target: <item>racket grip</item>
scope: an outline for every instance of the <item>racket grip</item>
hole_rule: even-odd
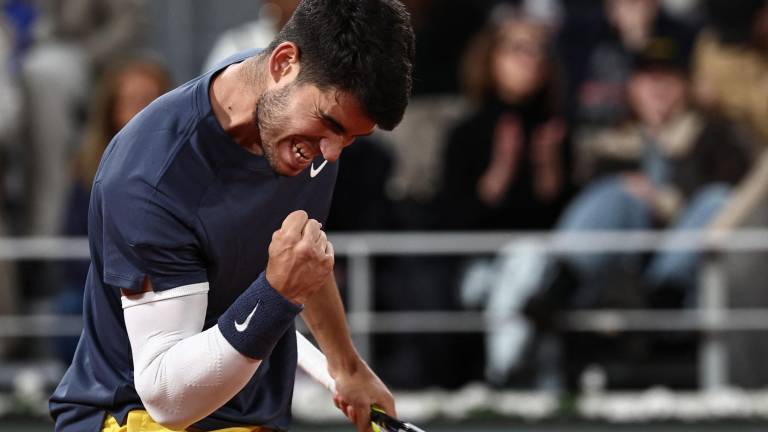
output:
[[[333,394],[337,393],[334,379],[329,374],[326,356],[305,337],[300,332],[296,331],[298,358],[298,366],[302,369],[315,380],[328,389]]]

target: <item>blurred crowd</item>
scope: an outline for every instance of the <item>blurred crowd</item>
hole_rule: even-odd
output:
[[[557,235],[586,230],[666,230],[670,233],[707,228],[727,207],[760,158],[768,138],[768,0],[407,0],[418,38],[414,97],[400,128],[361,139],[342,154],[337,187],[327,227],[328,231],[551,231]],[[375,262],[375,309],[382,311],[423,310],[483,310],[501,317],[520,315],[526,317],[488,334],[376,336],[373,363],[395,388],[456,387],[478,379],[494,385],[564,389],[576,384],[579,368],[600,360],[601,352],[642,361],[668,353],[684,364],[696,348],[696,338],[624,338],[620,344],[599,336],[561,337],[551,321],[560,310],[609,307],[688,308],[697,305],[697,276],[702,257],[696,252],[547,254],[535,245],[516,244],[499,256],[449,257],[378,257]],[[174,77],[146,37],[153,22],[141,0],[1,0],[0,35],[0,236],[86,236],[90,186],[102,154],[112,137],[142,108],[187,77]],[[0,315],[44,311],[65,314],[79,314],[88,262],[23,262],[0,262]],[[201,72],[237,51],[266,45],[294,9],[296,0],[263,1],[259,16],[225,32],[208,51]],[[684,378],[620,371],[614,380],[629,385],[694,385],[695,368]],[[10,358],[42,354],[4,340],[0,354]],[[63,338],[47,354],[67,363],[75,341]],[[346,289],[347,263],[340,258],[336,269],[341,288]]]

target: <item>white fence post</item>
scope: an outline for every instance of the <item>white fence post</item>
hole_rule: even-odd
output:
[[[726,297],[724,275],[721,261],[718,254],[710,253],[703,253],[704,258],[700,276],[699,306],[704,323],[703,327],[703,339],[700,347],[699,358],[699,381],[701,390],[716,390],[724,388],[728,384],[727,369],[727,353],[725,348],[721,326],[725,319]]]
[[[370,362],[372,353],[372,332],[371,313],[373,306],[373,291],[372,268],[370,249],[365,241],[359,240],[350,244],[348,252],[349,260],[349,270],[350,274],[348,286],[348,302],[349,322],[356,348],[363,359]]]

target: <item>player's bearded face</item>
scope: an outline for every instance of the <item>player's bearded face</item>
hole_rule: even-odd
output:
[[[255,116],[260,136],[262,150],[265,158],[268,162],[273,170],[280,174],[288,174],[281,170],[277,158],[277,152],[278,138],[280,131],[281,125],[285,125],[289,97],[293,84],[282,86],[282,87],[264,92],[257,103]]]
[[[355,99],[346,94],[331,90],[324,91],[313,85],[292,82],[283,86],[267,90],[259,97],[254,116],[258,127],[262,153],[274,171],[279,175],[294,176],[305,170],[316,158],[321,157],[331,162],[336,161],[344,148],[352,143],[355,137],[370,134],[375,124],[362,111]]]

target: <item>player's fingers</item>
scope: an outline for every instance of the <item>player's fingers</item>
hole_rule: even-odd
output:
[[[394,397],[392,395],[385,387],[384,389],[376,394],[374,404],[385,411],[389,416],[397,417],[397,412],[396,410]]]
[[[327,260],[327,255],[326,253],[328,240],[327,239],[327,234],[321,230],[314,245],[315,248],[318,253],[319,257],[323,260]]]
[[[316,239],[316,243],[321,246],[323,251],[325,251],[326,247],[327,239],[327,234],[321,229],[319,232],[319,234]]]
[[[329,241],[326,242],[325,259],[327,260],[327,264],[329,265],[331,269],[334,267],[335,263],[335,252],[332,243]]]
[[[297,210],[289,214],[285,219],[282,224],[281,230],[287,234],[291,233],[292,234],[297,235],[301,233],[308,219],[308,215],[305,211],[301,210]]]
[[[370,424],[370,407],[365,406],[361,405],[353,405],[348,409],[353,413],[349,417],[351,421],[355,424],[359,432],[365,432],[369,430]]]
[[[334,403],[339,410],[346,416],[346,410],[348,405],[338,393],[337,392],[334,396]]]
[[[334,404],[336,407],[344,413],[346,412],[344,404],[338,396],[337,396],[333,398]]]
[[[359,417],[353,405],[348,405],[346,408],[346,415],[349,420],[355,425],[358,431],[358,432],[362,432],[366,430],[365,429],[361,429],[361,425],[358,421],[358,417]]]
[[[397,417],[397,413],[395,407],[394,402],[391,398],[386,400],[376,401],[376,405],[382,409],[389,415],[393,417]]]
[[[302,230],[302,239],[310,242],[314,244],[319,236],[321,231],[320,227],[321,227],[320,223],[314,219],[308,219],[305,224]]]

